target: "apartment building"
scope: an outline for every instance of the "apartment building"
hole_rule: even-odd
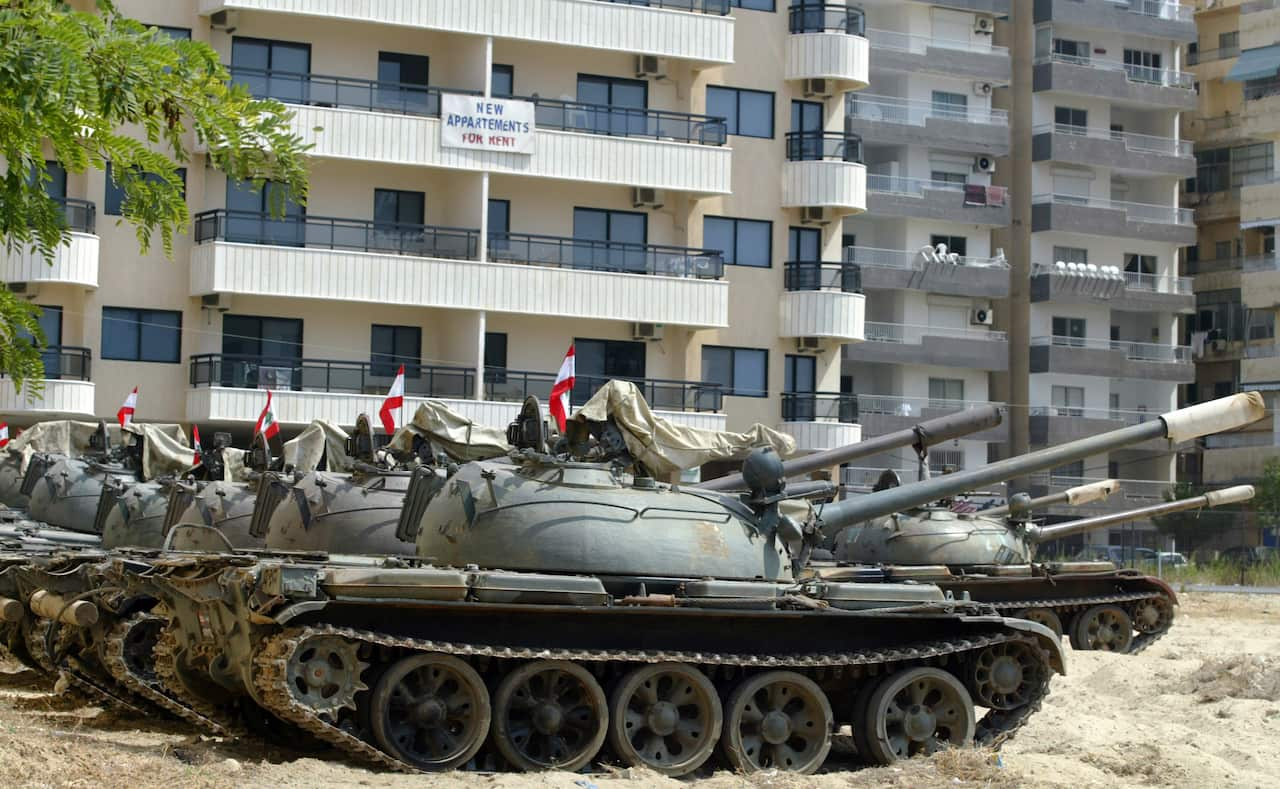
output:
[[[846,128],[844,94],[868,85],[869,50],[861,8],[829,3],[790,9],[784,0],[447,0],[425,3],[318,0],[121,0],[117,6],[142,22],[209,43],[250,90],[288,104],[298,133],[313,145],[311,192],[305,207],[288,200],[283,220],[266,213],[273,191],[229,182],[197,154],[185,174],[194,227],[167,262],[159,252],[139,256],[131,228],[114,221],[120,198],[103,172],[69,176],[53,186],[66,203],[74,238],[50,268],[22,253],[4,259],[4,279],[44,308],[50,348],[43,399],[30,404],[9,386],[0,395],[0,409],[17,425],[52,415],[112,416],[129,389],[140,387],[138,419],[192,422],[247,435],[272,388],[278,420],[294,428],[317,416],[350,426],[359,412],[375,412],[399,364],[406,366],[409,411],[417,398],[437,397],[484,424],[505,425],[527,393],[546,397],[566,349],[576,346],[579,403],[608,377],[636,380],[655,408],[685,424],[736,430],[757,422],[780,426],[809,451],[856,441],[861,431],[841,385],[840,345],[863,340],[865,307],[855,264],[843,262],[841,219],[867,209],[867,178],[859,139]],[[459,134],[469,112],[533,120],[499,151]],[[990,255],[976,240],[970,255]]]

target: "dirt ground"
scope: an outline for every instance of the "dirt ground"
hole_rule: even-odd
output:
[[[1184,595],[1177,624],[1169,635],[1140,655],[1131,657],[1089,652],[1069,654],[1069,675],[1056,678],[1044,708],[999,755],[971,750],[955,751],[889,768],[834,770],[809,778],[770,773],[747,777],[726,773],[675,782],[649,773],[499,775],[460,773],[430,777],[431,785],[453,789],[624,789],[691,784],[700,789],[726,789],[739,786],[786,789],[887,786],[902,787],[1138,787],[1275,787],[1280,777],[1280,596],[1202,594]],[[397,787],[422,786],[424,778],[368,771],[330,758],[269,752],[256,744],[229,744],[191,736],[182,726],[165,721],[106,712],[71,694],[63,695],[14,663],[0,661],[0,786],[236,787],[245,785],[286,787],[337,786]]]

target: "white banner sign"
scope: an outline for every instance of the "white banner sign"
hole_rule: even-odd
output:
[[[533,102],[451,94],[443,94],[441,98],[441,112],[442,124],[441,143],[442,147],[513,152],[523,154],[533,154],[535,142],[535,107]]]

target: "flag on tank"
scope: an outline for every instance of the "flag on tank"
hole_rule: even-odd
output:
[[[565,429],[571,405],[571,394],[576,378],[576,366],[575,347],[571,344],[565,356],[550,393],[550,412],[555,418],[559,429],[562,433]]]
[[[202,449],[198,430],[198,426],[193,424],[192,428],[193,444],[193,467],[202,465]]]
[[[404,399],[405,370],[403,363],[399,368],[392,385],[379,411],[380,418],[385,431],[389,435],[393,434],[397,426],[394,411],[403,409]]]
[[[10,440],[9,427],[7,423],[8,422],[0,421],[0,449],[4,448],[8,444]]]
[[[138,388],[135,386],[132,391],[127,397],[122,406],[117,413],[117,418],[121,427],[131,423],[136,409],[138,398]]]
[[[254,435],[262,434],[268,440],[276,437],[279,433],[279,427],[275,416],[271,406],[272,400],[272,391],[268,389],[266,405],[257,420],[254,430]]]

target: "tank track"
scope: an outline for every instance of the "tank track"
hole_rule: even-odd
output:
[[[990,603],[1000,611],[1019,610],[1030,608],[1048,608],[1055,611],[1073,611],[1099,605],[1133,602],[1164,596],[1160,592],[1151,591],[1079,598],[1046,599]],[[1138,654],[1162,638],[1172,626],[1172,619],[1169,625],[1159,630],[1147,633],[1140,633],[1134,637],[1129,649],[1125,654]]]
[[[237,736],[243,733],[242,727],[221,710],[205,701],[188,693],[176,672],[176,653],[178,644],[173,623],[161,633],[153,650],[154,665],[158,689],[176,704],[181,706],[191,714],[199,717],[202,722],[198,724],[203,728],[207,728],[205,721],[219,728],[222,736]],[[183,720],[193,720],[184,713]]]
[[[118,692],[79,669],[70,667],[63,667],[60,673],[73,686],[90,696],[104,702],[111,707],[120,707],[141,716],[149,715],[150,711]]]
[[[417,772],[414,768],[388,755],[353,734],[349,733],[294,699],[286,682],[288,657],[306,639],[317,636],[336,636],[379,646],[445,653],[463,657],[481,656],[508,659],[540,659],[603,662],[651,663],[672,662],[764,668],[814,669],[840,666],[873,665],[941,658],[1005,642],[1022,641],[1035,645],[1035,637],[1010,634],[971,639],[925,643],[897,649],[871,651],[779,656],[672,651],[582,650],[489,646],[387,636],[374,632],[328,626],[292,628],[269,638],[255,656],[254,684],[265,707],[279,718],[296,725],[329,744],[359,758],[396,771]],[[991,711],[979,721],[976,731],[979,743],[995,748],[1008,741],[1040,706],[1050,684],[1047,677],[1032,700],[1018,709],[1003,712]]]
[[[170,696],[158,678],[151,679],[139,676],[131,671],[124,659],[124,639],[131,628],[148,618],[166,621],[162,618],[144,611],[118,622],[108,634],[103,652],[104,666],[113,678],[125,688],[156,706],[210,734],[218,736],[230,736],[231,732],[219,722],[201,713]]]

